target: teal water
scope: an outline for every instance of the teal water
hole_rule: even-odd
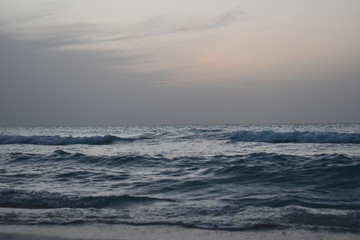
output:
[[[233,230],[279,228],[320,228],[341,231],[360,231],[360,124],[309,124],[305,125],[226,125],[103,127],[70,127],[0,128],[0,224],[70,224],[93,223],[116,224],[165,224],[199,228]]]

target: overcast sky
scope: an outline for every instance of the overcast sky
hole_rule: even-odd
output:
[[[360,122],[360,0],[229,0],[90,0],[0,0],[0,125],[5,126],[153,124],[264,123],[355,122]]]

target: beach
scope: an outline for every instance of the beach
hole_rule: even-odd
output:
[[[185,228],[177,226],[143,226],[121,225],[92,225],[62,226],[53,226],[39,225],[35,226],[17,225],[0,225],[0,240],[52,240],[75,239],[122,240],[163,240],[167,239],[176,240],[189,239],[206,240],[233,240],[237,239],[256,240],[285,240],[289,239],[294,240],[318,240],[322,239],[331,240],[355,240],[359,239],[359,234],[352,233],[321,231],[301,230],[290,230],[286,229],[282,230],[243,231],[202,230],[200,229]]]

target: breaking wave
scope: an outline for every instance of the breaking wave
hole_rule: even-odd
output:
[[[58,136],[8,136],[0,136],[0,144],[22,144],[45,145],[70,145],[77,144],[100,145],[106,145],[113,144],[117,142],[125,141],[134,141],[142,138],[143,137],[133,138],[123,138],[111,135],[100,136],[78,137],[74,137],[70,136],[66,137]]]
[[[269,130],[264,131],[242,131],[236,132],[231,135],[231,139],[236,141],[251,142],[258,142],[281,143],[347,143],[360,144],[360,133],[349,133],[327,132],[318,132],[304,131],[282,132],[277,132]]]

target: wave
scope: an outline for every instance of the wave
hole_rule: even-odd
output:
[[[0,217],[0,224],[17,224],[36,225],[40,224],[55,225],[96,224],[109,224],[113,225],[122,224],[140,226],[152,226],[156,225],[167,226],[177,226],[200,229],[238,231],[249,230],[265,230],[290,228],[301,229],[309,229],[350,232],[360,232],[360,211],[351,211],[323,209],[319,211],[308,208],[298,207],[293,206],[279,209],[264,207],[257,208],[249,207],[243,208],[229,205],[223,206],[183,206],[175,205],[175,207],[167,206],[157,207],[125,209],[121,208],[116,209],[78,208],[31,209],[13,208],[3,208]]]
[[[318,132],[304,131],[282,132],[277,132],[269,130],[264,131],[242,131],[236,132],[231,135],[231,139],[236,141],[251,142],[258,142],[281,143],[347,143],[360,144],[360,133],[350,133],[328,132]]]
[[[49,154],[35,154],[16,152],[10,153],[6,158],[9,164],[15,164],[22,169],[25,165],[33,166],[40,164],[55,164],[61,166],[67,164],[75,169],[81,167],[88,167],[95,168],[100,166],[105,167],[121,169],[130,167],[141,170],[145,168],[154,168],[161,173],[162,181],[168,176],[172,181],[174,176],[183,184],[193,181],[194,179],[181,178],[188,174],[202,179],[205,185],[218,181],[227,181],[230,183],[233,181],[251,182],[274,181],[278,184],[283,181],[289,183],[295,181],[294,175],[305,177],[299,180],[304,181],[309,180],[309,176],[318,177],[327,177],[332,176],[338,185],[344,180],[353,177],[358,177],[358,171],[360,171],[360,157],[343,154],[319,154],[304,156],[270,153],[263,152],[247,154],[242,154],[230,156],[224,155],[218,155],[203,157],[188,156],[176,157],[167,157],[160,155],[136,155],[130,154],[126,155],[104,156],[89,155],[77,152],[74,153],[58,149]],[[328,185],[333,181],[325,181]]]
[[[270,130],[260,131],[248,131],[247,130],[230,133],[230,139],[234,141],[251,142],[287,143],[334,143],[338,144],[345,143],[360,144],[360,133],[321,132],[302,131],[282,132],[278,132]],[[71,136],[61,136],[57,135],[51,136],[35,135],[31,136],[13,135],[0,135],[0,145],[11,144],[22,144],[45,145],[73,145],[77,144],[96,145],[108,145],[115,144],[119,142],[132,142],[140,140],[153,139],[157,138],[159,140],[166,140],[167,135],[151,135],[147,134],[145,135],[130,137],[120,137],[112,135],[75,137]],[[217,129],[208,130],[196,129],[190,133],[173,137],[177,141],[191,140],[201,138],[216,140],[224,140],[229,139],[229,133],[224,133]]]
[[[154,167],[158,166],[165,167],[176,167],[180,165],[185,167],[188,164],[199,164],[196,162],[202,158],[194,157],[182,157],[168,158],[162,155],[161,155],[121,154],[113,156],[101,155],[102,156],[83,154],[84,153],[66,151],[61,149],[58,149],[49,154],[26,153],[20,152],[13,152],[8,154],[8,159],[11,163],[24,165],[25,164],[29,164],[33,165],[47,162],[59,164],[67,162],[74,166],[80,164],[96,166],[119,167],[129,166],[142,168],[147,167]]]
[[[350,211],[332,210],[324,209],[321,211],[314,210],[309,208],[295,207],[291,207],[287,209],[288,213],[284,214],[282,221],[292,225],[297,225],[328,228],[330,230],[350,230],[354,232],[360,232],[360,211]]]
[[[71,145],[76,144],[99,145],[106,145],[113,144],[117,142],[125,141],[135,141],[143,138],[144,137],[123,138],[111,135],[100,136],[78,137],[74,137],[70,136],[66,137],[56,136],[10,136],[4,135],[6,136],[0,136],[0,144],[4,145],[5,144],[22,144],[45,145]]]
[[[52,193],[44,191],[31,191],[8,189],[0,191],[0,207],[5,208],[15,208],[38,209],[70,208],[117,208],[129,205],[151,203],[157,201],[174,201],[169,199],[161,199],[142,196],[132,196],[128,195],[112,196],[86,196],[82,197],[78,196],[69,196],[56,193]]]

